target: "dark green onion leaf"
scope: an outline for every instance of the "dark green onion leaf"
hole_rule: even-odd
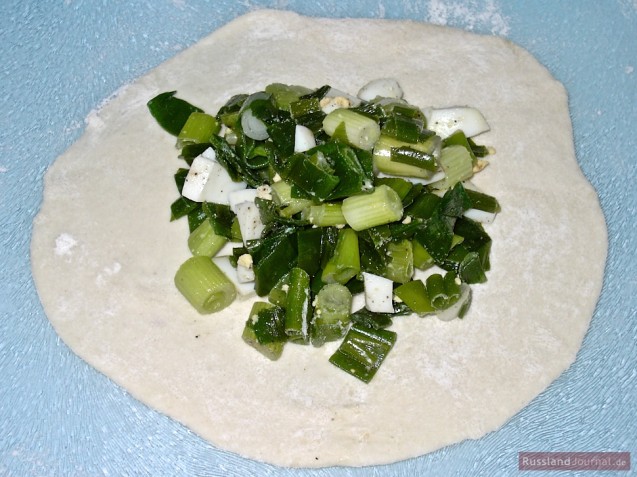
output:
[[[424,229],[417,231],[414,237],[427,251],[436,261],[443,261],[449,252],[453,238],[453,223],[452,219],[439,213],[434,213],[430,219],[426,223]]]
[[[297,233],[298,259],[298,267],[306,271],[310,276],[314,276],[320,270],[323,244],[324,228],[308,228],[301,230]]]
[[[296,265],[297,259],[296,237],[293,231],[284,231],[276,235],[270,236],[263,239],[248,242],[247,246],[253,259],[253,266],[255,274],[255,288],[257,295],[262,296],[267,295],[280,278],[284,276],[290,269]]]
[[[390,327],[393,323],[392,319],[394,315],[393,313],[382,313],[372,312],[363,307],[350,315],[350,321],[355,324],[376,330],[383,329]]]
[[[489,150],[487,146],[481,145],[477,145],[471,138],[467,138],[467,141],[475,157],[480,158],[485,157],[485,156],[489,155]]]
[[[192,210],[188,213],[188,217],[189,231],[192,233],[203,221],[207,219],[207,215],[203,209],[201,204],[199,203],[197,207]]]
[[[185,168],[181,168],[177,170],[177,171],[174,175],[174,177],[175,183],[180,194],[181,194],[186,177],[188,175],[189,169]]]
[[[162,128],[172,135],[177,136],[180,132],[192,112],[203,112],[203,110],[191,104],[184,100],[174,97],[176,91],[160,93],[146,104],[151,114],[157,121]]]
[[[290,104],[290,112],[293,118],[297,120],[302,117],[307,115],[317,113],[322,111],[320,104],[320,100],[317,98],[304,98]]]
[[[338,184],[341,179],[337,176],[326,172],[312,162],[306,154],[298,153],[290,157],[286,178],[311,196],[321,201],[327,199]]]
[[[357,148],[353,149],[364,172],[366,178],[370,184],[374,181],[373,159],[373,155],[371,151],[367,151]]]
[[[228,238],[229,240],[233,240],[233,231],[232,229],[235,215],[228,205],[205,202],[202,205],[203,210],[206,214],[214,230],[215,234]]]
[[[480,210],[492,213],[497,213],[501,211],[500,206],[497,200],[492,196],[473,190],[467,189],[466,192],[470,200],[471,204],[470,208],[474,208]]]
[[[181,196],[171,204],[171,216],[170,220],[173,221],[188,215],[188,214],[199,206],[199,203],[193,201],[182,196]]]
[[[433,193],[428,192],[424,192],[415,197],[410,205],[406,207],[405,212],[406,215],[423,219],[428,219],[434,215],[439,209],[441,198]],[[416,185],[414,189],[418,186]]]
[[[430,171],[436,171],[438,166],[433,155],[422,151],[417,150],[407,146],[403,146],[399,147],[392,147],[390,157],[391,161],[406,164]]]
[[[331,363],[364,382],[368,383],[374,376],[396,341],[396,333],[388,330],[381,329],[377,330],[358,325],[352,325],[338,349],[329,359]]]
[[[375,103],[371,102],[362,102],[359,106],[351,108],[351,110],[369,117],[379,122],[383,118],[385,117],[385,113],[381,106]]]
[[[254,188],[260,186],[263,182],[262,177],[253,169],[248,165],[244,157],[239,156],[228,143],[225,139],[217,136],[212,136],[211,141],[216,153],[216,159],[228,172],[233,181],[243,180],[250,186]]]
[[[294,153],[295,131],[296,123],[291,119],[271,124],[267,128],[269,135],[275,146],[282,155],[288,156]]]
[[[325,85],[309,93],[303,95],[299,98],[300,100],[314,98],[320,100],[324,98],[331,88],[331,86],[329,85]]]
[[[366,175],[353,149],[346,145],[340,143],[336,149],[336,154],[331,156],[334,167],[334,175],[341,179],[329,196],[330,200],[348,197],[359,193],[363,191],[366,179]]]
[[[197,144],[191,144],[185,145],[182,149],[179,157],[184,159],[190,166],[195,158],[203,153],[207,149],[211,147],[211,143],[201,143]]]
[[[413,188],[413,184],[408,180],[396,177],[384,177],[380,178],[376,178],[374,181],[375,186],[383,184],[388,186],[395,190],[403,202],[403,207],[405,207],[404,200],[411,190]]]
[[[216,116],[218,120],[230,128],[235,129],[237,125],[239,117],[239,112],[243,104],[248,97],[248,94],[240,94],[232,96],[225,105],[221,107]]]
[[[454,233],[464,238],[463,245],[472,251],[478,251],[486,245],[491,244],[491,238],[486,232],[481,224],[465,217],[459,217],[455,223],[454,228]]]
[[[387,259],[386,246],[376,246],[373,239],[370,235],[369,229],[358,232],[361,270],[375,275],[384,276],[387,265]]]
[[[478,252],[468,252],[458,266],[458,273],[462,281],[468,284],[483,283],[487,281],[487,278],[482,264],[482,260]]]
[[[261,221],[264,223],[265,227],[262,233],[263,237],[271,235],[276,233],[282,229],[288,229],[291,227],[301,227],[308,224],[307,220],[296,219],[282,216],[279,212],[279,208],[274,201],[260,198],[256,198],[255,203],[259,210]]]
[[[462,184],[459,182],[451,189],[447,190],[440,202],[439,205],[441,213],[447,216],[455,217],[459,217],[472,206],[472,202],[470,198]]]

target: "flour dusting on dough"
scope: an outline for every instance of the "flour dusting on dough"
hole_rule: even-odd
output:
[[[104,286],[106,282],[106,278],[107,278],[120,272],[121,268],[121,264],[118,262],[114,262],[111,266],[107,266],[103,268],[102,273],[99,273],[96,278],[96,286],[100,287]]]
[[[77,241],[70,235],[65,233],[63,233],[57,237],[55,241],[55,249],[54,251],[57,256],[61,256],[70,255],[73,248],[77,245]]]

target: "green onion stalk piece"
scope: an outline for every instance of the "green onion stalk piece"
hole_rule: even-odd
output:
[[[402,218],[403,210],[402,202],[398,194],[390,187],[386,185],[379,185],[372,193],[353,196],[344,199],[342,203],[342,212],[348,224],[353,229],[357,231],[394,222]]]
[[[381,329],[376,330],[358,325],[352,325],[341,344],[334,354],[330,357],[329,361],[339,368],[364,382],[369,383],[392,348],[396,340],[396,333],[392,331]]]
[[[345,228],[338,231],[338,238],[334,252],[332,256],[324,267],[321,278],[324,283],[339,283],[344,284],[359,273],[361,269],[360,265],[359,246],[357,234],[353,229]]]
[[[196,256],[188,259],[179,268],[174,279],[176,287],[199,313],[206,314],[217,312],[223,309],[232,303],[237,295],[234,285],[216,265],[206,256]]]
[[[413,249],[411,241],[405,239],[398,242],[392,242],[387,245],[387,253],[389,258],[384,276],[397,283],[403,284],[409,282],[413,275],[414,270]]]
[[[285,308],[287,305],[287,300],[290,283],[290,273],[292,272],[288,272],[282,276],[272,288],[268,294],[268,301],[273,304],[280,307]]]
[[[471,155],[464,146],[454,145],[442,149],[439,161],[441,167],[445,174],[445,178],[442,180],[431,185],[438,190],[446,190],[453,187],[457,183],[471,178],[473,174],[473,168]]]
[[[265,302],[255,302],[251,310],[242,334],[242,339],[247,343],[269,359],[276,360],[281,356],[287,337],[285,333],[285,315],[281,308],[275,306]]]
[[[209,220],[204,220],[189,236],[188,241],[188,245],[191,252],[194,256],[205,256],[212,257],[227,243],[228,239],[215,233],[211,223]]]
[[[373,159],[374,167],[379,171],[387,174],[410,177],[427,179],[432,176],[437,167],[434,157],[440,146],[440,138],[437,136],[432,136],[421,143],[408,143],[386,135],[382,135],[374,146],[373,153]],[[413,157],[410,159],[406,158],[408,152],[403,149],[405,153],[401,156],[400,152],[401,148],[408,148],[415,151],[412,156],[418,155],[421,160],[417,162],[420,165],[412,165],[417,160]],[[399,153],[394,153],[397,149]]]
[[[456,303],[460,296],[460,281],[454,272],[447,272],[444,277],[440,274],[433,274],[426,278],[426,283],[427,293],[433,307],[437,310],[443,310]]]
[[[376,121],[362,114],[357,113],[348,109],[336,109],[328,114],[323,120],[323,130],[330,136],[334,136],[339,129],[344,132],[342,139],[344,139],[350,145],[367,151],[371,151],[380,136],[380,126]]]
[[[414,267],[420,270],[425,270],[433,266],[435,262],[433,258],[421,244],[416,240],[412,240],[412,249],[413,253]]]
[[[324,285],[316,296],[314,306],[315,306],[312,324],[312,345],[318,347],[322,346],[325,342],[332,341],[342,338],[347,331],[349,323],[349,318],[351,310],[352,296],[348,288],[343,285],[336,283]]]
[[[305,217],[310,223],[319,227],[328,226],[345,225],[345,218],[342,212],[342,205],[339,203],[325,203],[315,206],[310,206],[307,210]]]
[[[394,290],[394,294],[414,312],[421,316],[422,316],[438,312],[432,304],[428,293],[424,283],[420,280],[413,280],[398,287]]]
[[[219,133],[220,127],[215,117],[199,112],[192,112],[177,137],[177,147],[180,149],[187,145],[194,144],[208,143],[211,135]]]
[[[449,321],[458,318],[463,319],[470,307],[472,299],[472,294],[471,287],[468,285],[463,283],[460,287],[460,294],[457,300],[447,308],[436,312],[436,317],[442,321]]]
[[[310,92],[310,89],[302,86],[281,84],[282,83],[273,83],[265,87],[265,92],[271,94],[276,106],[280,109],[289,111],[291,104],[299,100],[301,96]]]
[[[292,196],[292,185],[286,181],[280,180],[281,181],[275,182],[271,185],[273,199],[275,203],[282,207],[280,210],[280,214],[282,217],[289,218],[298,213],[311,206],[314,202],[310,199],[298,198]]]
[[[310,321],[312,317],[311,295],[310,284],[310,276],[302,269],[294,266],[289,273],[289,282],[286,300],[285,327],[285,331],[292,341],[305,344],[309,343],[310,331]]]
[[[437,168],[437,164],[433,154],[420,151],[408,146],[403,146],[391,149],[391,161],[405,164],[428,170],[434,172]]]

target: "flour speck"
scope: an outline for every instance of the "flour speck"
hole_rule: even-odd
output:
[[[57,237],[55,243],[55,254],[59,256],[70,255],[73,248],[77,245],[77,241],[70,235],[65,233],[63,233]]]

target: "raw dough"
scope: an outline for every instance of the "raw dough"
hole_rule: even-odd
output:
[[[566,91],[528,52],[500,38],[407,21],[309,19],[287,12],[261,10],[240,17],[119,92],[116,97],[89,118],[85,134],[47,171],[43,205],[34,225],[31,264],[44,309],[57,332],[73,351],[146,404],[178,420],[217,446],[251,458],[286,466],[373,465],[404,459],[495,430],[538,395],[574,361],[592,315],[601,288],[607,245],[606,229],[596,194],[576,164]],[[490,165],[475,181],[498,198],[504,209],[488,230],[494,240],[488,284],[475,287],[473,306],[467,318],[450,322],[412,317],[394,320],[398,343],[370,385],[364,385],[326,361],[334,348],[288,346],[279,362],[270,362],[240,340],[250,303],[240,302],[218,315],[199,316],[173,287],[173,274],[188,255],[186,221],[169,223],[169,204],[177,197],[172,175],[178,166],[173,138],[158,127],[144,103],[161,91],[178,90],[178,95],[214,113],[231,94],[256,91],[273,81],[319,87],[324,84],[353,92],[376,77],[398,77],[409,101],[422,106],[472,105],[482,111],[493,129],[478,141],[497,148]]]

